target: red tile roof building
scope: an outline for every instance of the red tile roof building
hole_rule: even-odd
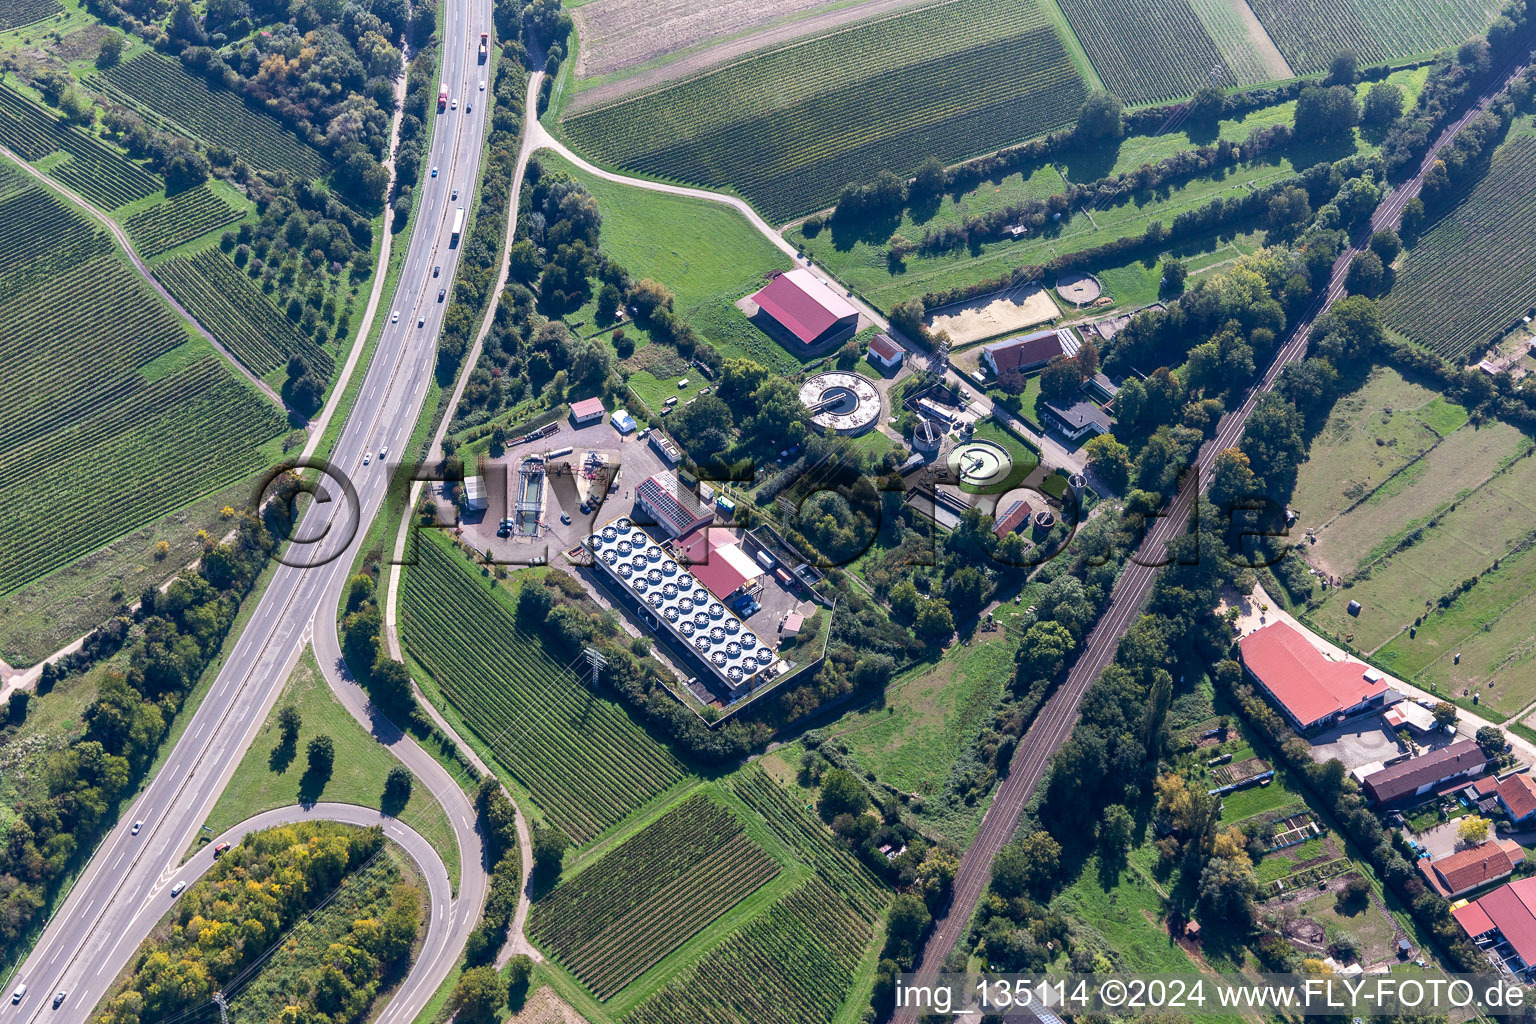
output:
[[[905,355],[905,350],[885,334],[877,333],[870,340],[868,347],[868,352],[871,359],[888,370],[900,365]]]
[[[1019,499],[1012,502],[995,522],[994,533],[1000,539],[1027,526],[1033,511],[1032,507],[1026,500]]]
[[[1385,706],[1389,690],[1381,673],[1355,661],[1334,662],[1323,655],[1303,634],[1285,622],[1275,622],[1250,633],[1240,641],[1241,658],[1248,675],[1276,702],[1297,730],[1304,733],[1328,727],[1344,717],[1366,710]]]
[[[1081,341],[1071,328],[1056,328],[1014,337],[984,346],[981,355],[996,376],[1011,372],[1026,372],[1044,365],[1057,355],[1074,356],[1080,348]]]
[[[858,309],[805,268],[797,268],[778,275],[750,298],[761,310],[807,349],[819,350],[852,336],[857,327]]]
[[[1453,899],[1463,894],[1507,877],[1524,860],[1524,853],[1519,844],[1511,840],[1491,840],[1478,846],[1468,848],[1436,860],[1418,859],[1418,867],[1430,886],[1443,897]]]
[[[1536,784],[1527,773],[1519,773],[1507,777],[1499,781],[1496,793],[1498,800],[1512,821],[1520,822],[1536,814]]]
[[[596,421],[602,418],[606,410],[600,398],[593,397],[572,403],[570,413],[572,421],[578,425]]]
[[[682,564],[718,599],[723,601],[763,573],[761,566],[743,550],[730,530],[721,528],[705,528],[696,531],[681,541]]]
[[[1487,766],[1488,759],[1476,742],[1470,739],[1462,739],[1442,748],[1405,760],[1366,777],[1362,785],[1366,796],[1375,803],[1387,804],[1428,793],[1453,780],[1482,773]]]
[[[1470,938],[1480,948],[1497,954],[1513,974],[1523,980],[1529,976],[1531,965],[1536,964],[1536,877],[1528,877],[1503,885],[1476,900],[1452,910],[1452,915]]]

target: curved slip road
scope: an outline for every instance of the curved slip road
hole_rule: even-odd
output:
[[[345,803],[321,802],[306,806],[296,805],[264,811],[234,826],[196,852],[175,874],[176,881],[190,884],[201,878],[215,863],[214,848],[221,843],[236,845],[251,833],[304,820],[326,820],[364,827],[381,826],[386,837],[401,846],[416,864],[427,883],[430,904],[426,938],[410,971],[378,1020],[409,1020],[391,1013],[396,1002],[423,1002],[435,992],[437,975],[445,946],[443,931],[447,908],[451,902],[450,881],[442,858],[430,842],[402,822],[375,809]],[[176,899],[167,887],[145,901],[137,914],[117,937],[115,949],[123,950],[120,971],[165,914],[173,908]],[[95,1005],[81,1003],[94,989],[81,992],[66,989],[66,1004],[88,1013]],[[40,999],[50,1005],[56,989],[32,991],[30,985],[24,1004]],[[417,999],[425,984],[425,998]],[[447,966],[458,956],[455,950]]]
[[[1259,382],[1249,389],[1241,406],[1223,415],[1215,435],[1201,446],[1195,470],[1165,516],[1153,522],[1134,558],[1118,578],[1106,606],[1063,684],[1057,689],[1028,730],[973,843],[963,857],[955,879],[951,903],[924,946],[916,971],[928,977],[939,971],[965,931],[990,880],[991,862],[1016,831],[1023,808],[1036,790],[1055,751],[1066,741],[1076,722],[1078,708],[1087,689],[1113,659],[1119,641],[1137,617],[1151,589],[1167,543],[1185,532],[1197,495],[1207,487],[1217,454],[1239,442],[1247,420],[1263,395],[1272,390],[1284,366],[1305,356],[1309,332],[1316,319],[1347,292],[1344,283],[1350,258],[1366,248],[1371,232],[1398,225],[1404,206],[1419,193],[1425,175],[1441,149],[1515,77],[1526,69],[1528,58],[1520,58],[1454,122],[1445,128],[1423,159],[1415,176],[1399,185],[1382,200],[1368,225],[1335,261],[1327,288],[1295,323]],[[916,1008],[903,1008],[892,1019],[910,1024],[919,1018]]]
[[[26,982],[30,993],[11,1019],[35,1022],[48,1003],[38,993],[68,990],[73,998],[46,1019],[66,1024],[83,1021],[129,951],[117,941],[127,926],[175,880],[183,856],[276,699],[308,636],[313,618],[334,619],[339,595],[369,523],[383,502],[395,461],[379,456],[386,447],[397,459],[415,424],[434,370],[436,338],[448,303],[437,301],[437,289],[451,287],[459,250],[450,237],[454,209],[473,198],[485,135],[486,109],[465,117],[463,98],[482,99],[477,83],[488,70],[477,62],[478,33],[492,30],[490,0],[447,5],[440,31],[445,42],[440,76],[461,106],[438,116],[428,159],[441,170],[419,188],[418,217],[395,296],[399,322],[386,323],[336,447],[338,462],[283,556],[288,563],[277,568],[205,696],[187,715],[185,729],[155,774],[97,850],[11,983]],[[442,979],[476,922],[487,882],[479,837],[449,808],[460,846],[462,878],[458,899],[444,912],[443,955],[431,961],[437,976],[424,983],[423,1001]],[[402,992],[386,1010],[384,1021],[410,1020],[416,996]],[[439,785],[424,766],[417,774],[430,788]],[[134,820],[146,822],[139,837],[129,833]]]

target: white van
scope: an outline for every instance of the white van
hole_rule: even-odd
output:
[[[179,881],[171,888],[170,893],[173,898],[178,897],[186,888],[188,884],[184,881]]]
[[[12,995],[12,1001],[13,1005],[20,1003],[24,997],[27,991],[27,987],[24,983],[17,986]]]

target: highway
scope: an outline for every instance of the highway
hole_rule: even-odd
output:
[[[992,860],[1014,835],[1023,810],[1042,780],[1053,755],[1071,734],[1081,701],[1090,685],[1113,660],[1118,642],[1138,617],[1151,589],[1167,543],[1186,531],[1196,498],[1208,485],[1217,454],[1239,442],[1247,420],[1263,395],[1272,390],[1284,366],[1305,357],[1310,330],[1316,319],[1344,294],[1349,259],[1364,249],[1372,232],[1398,225],[1405,204],[1419,193],[1426,172],[1453,135],[1483,110],[1511,79],[1524,71],[1528,61],[1522,57],[1436,139],[1414,177],[1400,184],[1381,201],[1369,224],[1335,261],[1327,287],[1292,326],[1262,377],[1248,390],[1241,405],[1223,416],[1213,437],[1205,442],[1197,456],[1197,473],[1190,473],[1167,513],[1150,526],[1136,555],[1117,580],[1105,608],[1067,676],[1028,729],[971,846],[965,852],[955,878],[951,903],[927,940],[915,970],[926,976],[938,972],[968,926],[990,879]],[[917,1010],[906,1007],[893,1018],[908,1024],[917,1020]]]
[[[470,206],[475,195],[491,93],[478,85],[492,73],[476,57],[480,33],[493,31],[490,0],[444,6],[442,77],[459,106],[438,116],[428,160],[439,176],[424,175],[416,191],[416,224],[394,300],[398,322],[386,322],[356,401],[339,435],[337,464],[323,486],[278,568],[204,699],[187,711],[186,728],[152,779],[107,836],[10,984],[27,983],[29,993],[11,1019],[83,1022],[154,922],[165,891],[180,875],[182,858],[271,708],[310,635],[314,618],[333,620],[347,575],[419,416],[435,364],[435,340],[449,303],[438,300],[438,289],[451,290],[459,250],[449,240],[454,209]],[[443,931],[413,969],[411,978],[378,1019],[385,1024],[410,1021],[451,967],[479,914],[486,887],[483,851],[465,795],[425,753],[405,738],[391,746],[444,805],[456,833],[462,867],[460,892],[444,913]],[[70,994],[63,1008],[48,1012],[51,995],[61,989]],[[138,836],[130,834],[133,821],[145,822]]]

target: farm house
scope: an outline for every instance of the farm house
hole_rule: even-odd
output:
[[[766,329],[764,318],[779,330],[773,332],[783,339],[786,334],[793,343],[785,346],[811,354],[823,352],[848,340],[857,330],[859,314],[857,308],[808,269],[798,268],[777,275],[764,287],[749,298],[759,311],[753,319]]]

